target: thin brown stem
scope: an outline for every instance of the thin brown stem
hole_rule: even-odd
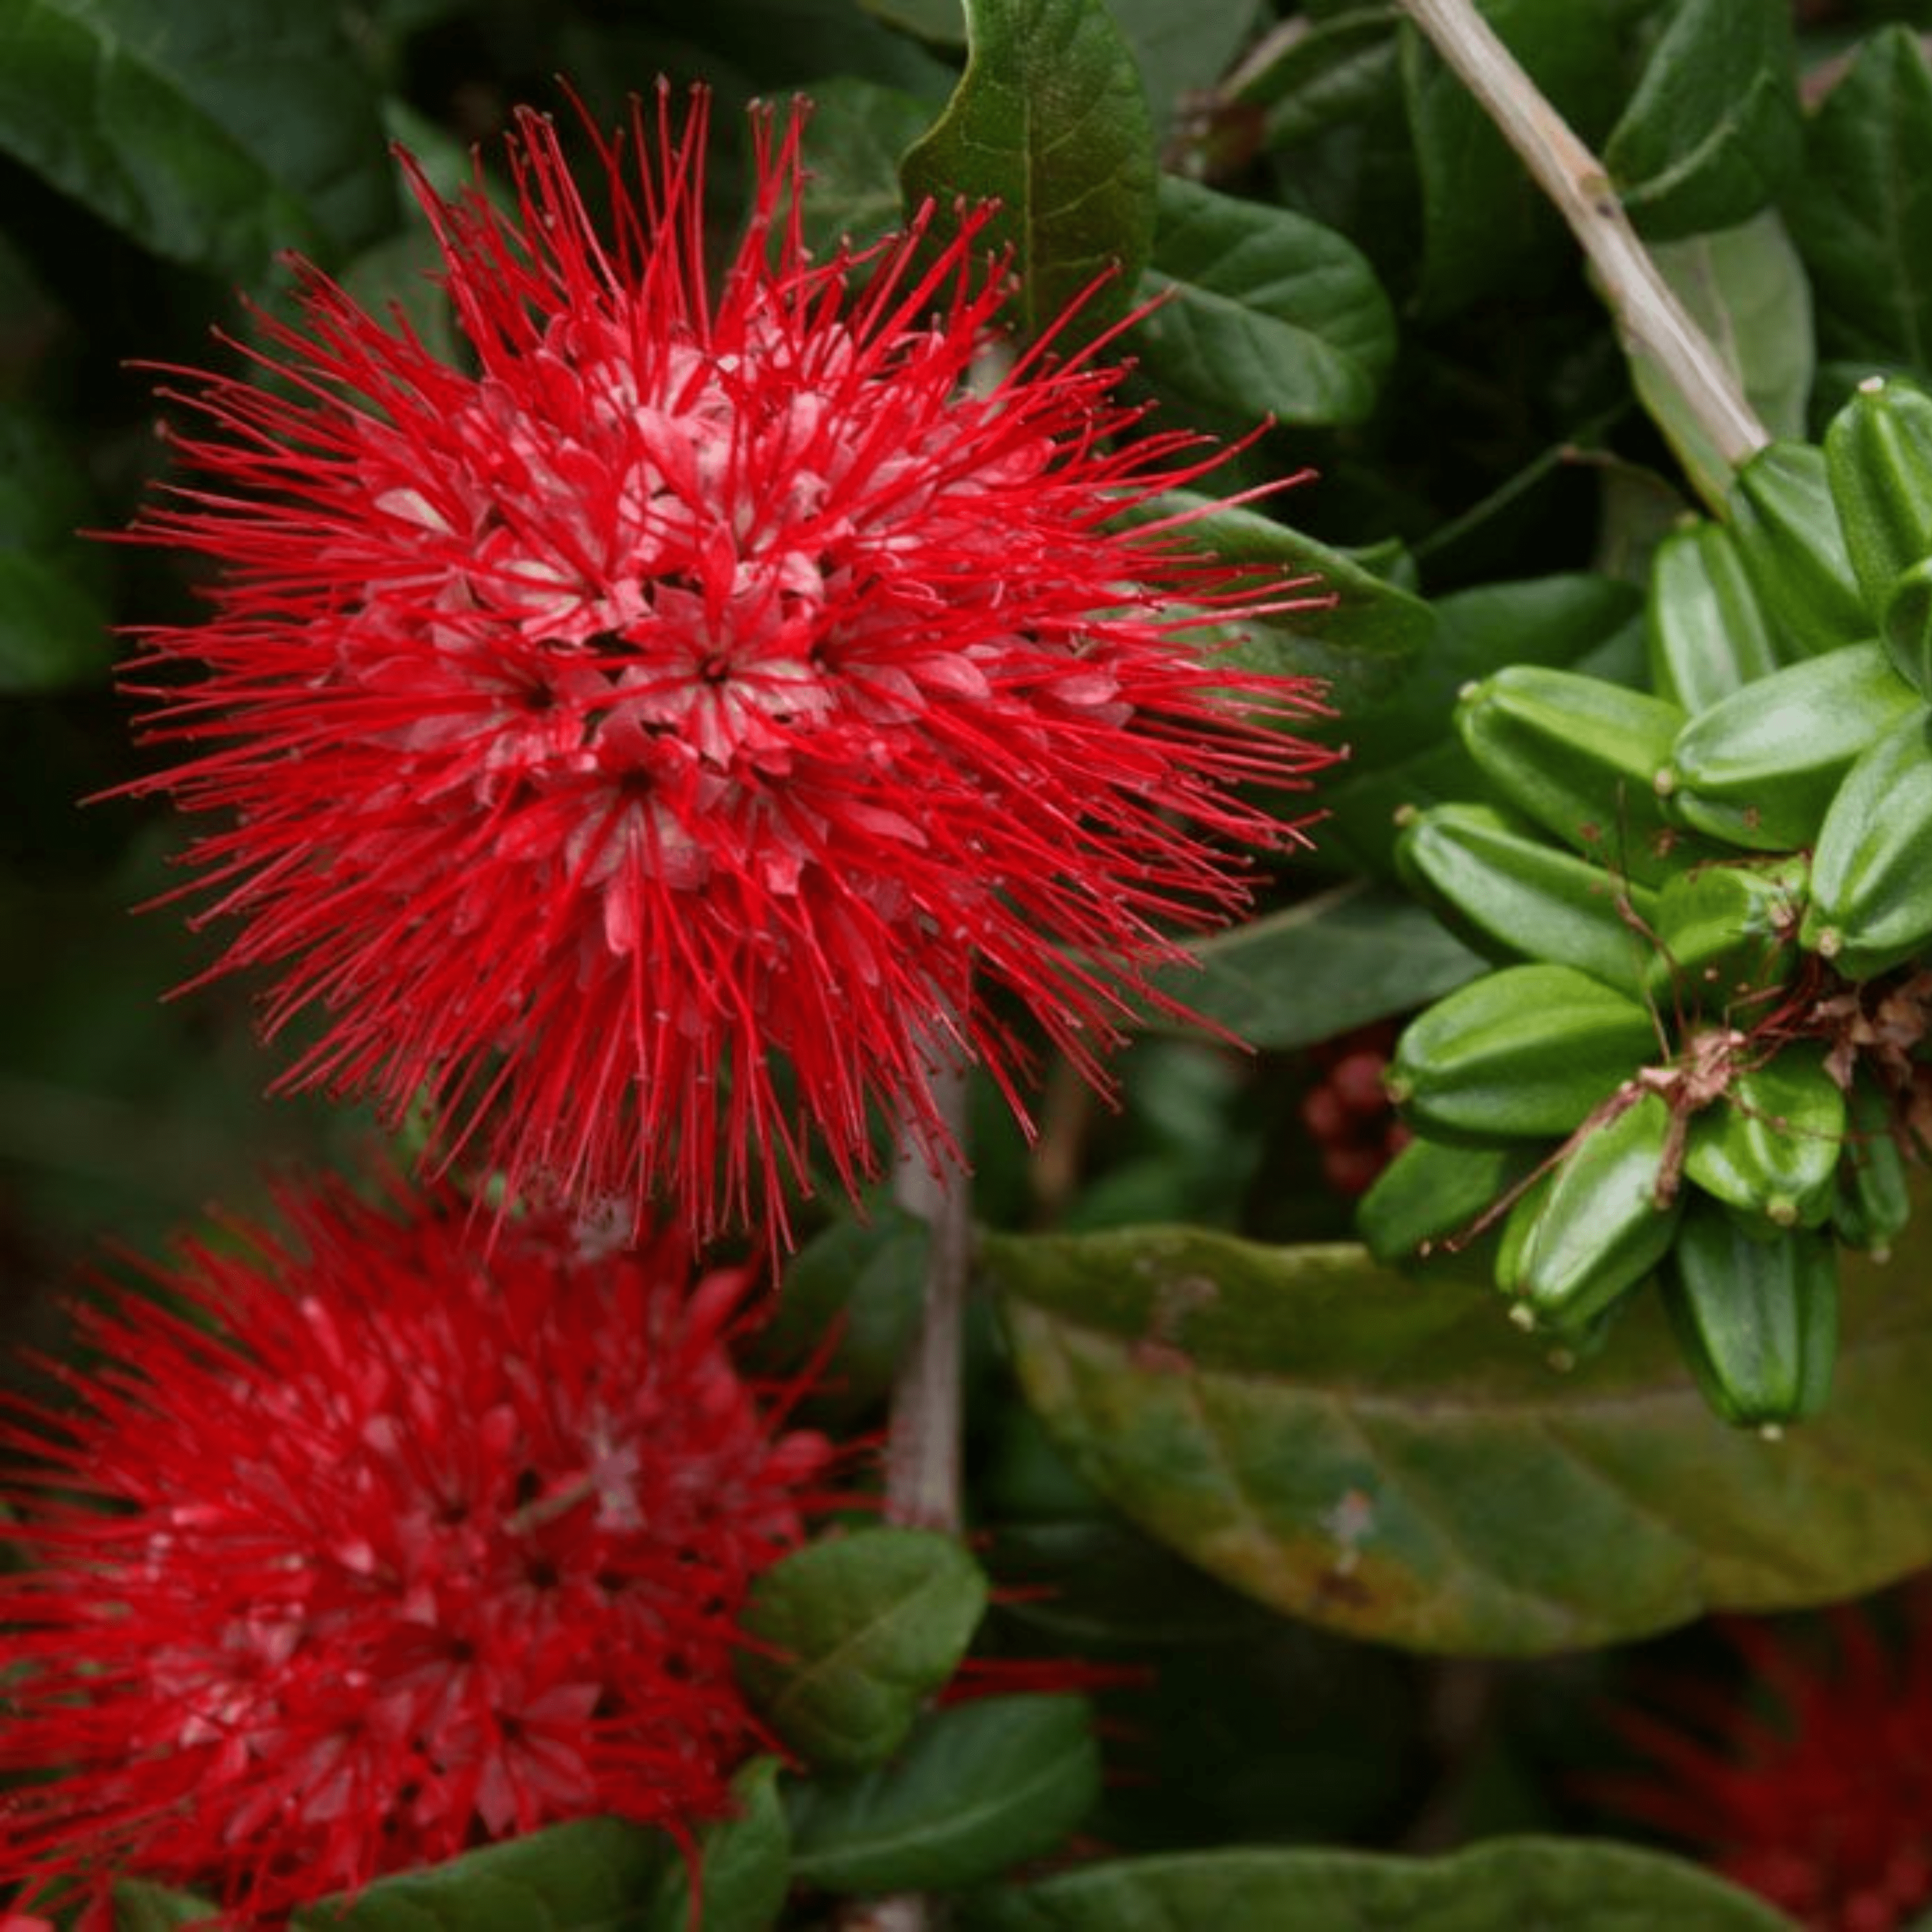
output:
[[[1771,440],[1731,370],[1663,278],[1624,213],[1602,165],[1547,100],[1468,0],[1402,0],[1406,11],[1450,68],[1458,75],[1564,218],[1593,266],[1630,355],[1647,363],[1673,392],[1723,464],[1732,470]]]

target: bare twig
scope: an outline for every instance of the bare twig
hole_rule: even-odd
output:
[[[920,1154],[909,1150],[902,1156],[894,1190],[900,1205],[926,1222],[931,1233],[922,1316],[894,1383],[886,1451],[886,1514],[894,1522],[956,1532],[961,1528],[961,1362],[964,1312],[971,1262],[971,1198],[970,1176],[958,1166],[935,1174]],[[933,1074],[933,1098],[963,1158],[966,1084],[963,1071],[944,1070]]]
[[[899,1205],[926,1222],[931,1235],[921,1322],[899,1366],[892,1391],[886,1450],[885,1514],[889,1522],[958,1534],[963,1527],[962,1370],[964,1312],[972,1262],[971,1180],[963,1165],[950,1165],[935,1173],[920,1154],[910,1148],[902,1154],[894,1184]],[[841,1932],[935,1932],[944,1916],[943,1904],[918,1892],[852,1900],[839,1913]],[[934,1072],[932,1095],[963,1162],[966,1144],[966,1076],[962,1070]]]
[[[1600,162],[1552,106],[1468,0],[1402,0],[1410,16],[1472,94],[1566,220],[1594,268],[1630,354],[1647,362],[1672,389],[1718,458],[1733,470],[1772,439],[1745,398],[1734,374],[1663,278],[1628,220]]]

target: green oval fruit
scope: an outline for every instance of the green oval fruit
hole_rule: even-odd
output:
[[[1674,807],[1687,824],[1712,836],[1756,850],[1789,851],[1812,844],[1844,775],[1869,745],[1913,710],[1920,701],[1877,643],[1865,642],[1804,661],[1763,676],[1690,721],[1670,754]]]
[[[1454,717],[1456,729],[1489,782],[1507,803],[1600,865],[1652,883],[1669,872],[1681,835],[1666,815],[1658,783],[1685,716],[1681,708],[1668,701],[1583,674],[1536,665],[1513,665],[1462,691]]]
[[[1486,950],[1570,966],[1633,996],[1641,990],[1647,946],[1642,937],[1656,916],[1654,894],[1550,842],[1522,820],[1481,805],[1452,802],[1421,812],[1404,828],[1396,847],[1398,866],[1409,883],[1446,904],[1460,934]]]
[[[1811,902],[1800,929],[1800,942],[1827,959],[1847,979],[1864,980],[1904,962],[1932,942],[1932,710],[1922,703],[1858,757],[1834,797],[1819,834],[1811,863]]]
[[[1418,1130],[1436,1138],[1486,1143],[1567,1136],[1660,1048],[1652,1016],[1643,1006],[1572,967],[1535,962],[1504,968],[1454,990],[1412,1022],[1397,1043],[1386,1082],[1391,1097]]]
[[[1534,1233],[1555,1185],[1558,1168],[1554,1162],[1534,1176],[1512,1205],[1504,1222],[1494,1265],[1493,1278],[1497,1286],[1513,1298],[1510,1316],[1522,1325],[1533,1329],[1539,1325],[1535,1312],[1515,1298]]]
[[[1685,1357],[1710,1406],[1724,1420],[1741,1426],[1772,1429],[1816,1413],[1828,1398],[1838,1347],[1838,1283],[1836,1249],[1827,1234],[1802,1230],[1758,1239],[1715,1203],[1695,1200],[1689,1204],[1660,1278],[1664,1303]]]
[[[1700,866],[1671,878],[1658,895],[1654,931],[1658,943],[1648,966],[1645,992],[1660,1009],[1683,1018],[1701,1011],[1726,1014],[1789,980],[1802,953],[1796,940],[1808,896],[1808,862],[1801,854]]]
[[[1895,668],[1920,694],[1932,697],[1932,559],[1923,559],[1902,572],[1886,592],[1880,604],[1881,638]]]
[[[1570,1328],[1586,1323],[1643,1280],[1669,1250],[1683,1208],[1681,1196],[1664,1172],[1672,1114],[1660,1094],[1642,1090],[1567,1150],[1514,1250],[1507,1234],[1498,1266],[1498,1283],[1538,1324]]]
[[[1869,609],[1879,610],[1900,574],[1932,556],[1932,398],[1910,382],[1874,376],[1863,382],[1829,424],[1823,440],[1827,476],[1850,562]]]
[[[1691,1124],[1685,1148],[1684,1173],[1700,1187],[1727,1206],[1780,1228],[1817,1226],[1827,1219],[1835,1200],[1836,1172],[1846,1142],[1847,1119],[1845,1094],[1827,1070],[1826,1048],[1816,1040],[1801,1040],[1785,1046],[1766,1064],[1738,1071],[1723,1099],[1699,1113]]]
[[[1730,530],[1723,524],[1702,522],[1666,537],[1653,558],[1646,609],[1646,643],[1652,684],[1657,693],[1694,715],[1792,659],[1780,654],[1778,635],[1760,604]]]
[[[1820,449],[1802,442],[1774,442],[1762,448],[1739,470],[1726,504],[1726,518],[1760,604],[1780,632],[1781,656],[1816,655],[1870,637],[1874,628],[1846,549]]]
[[[1418,1136],[1409,1140],[1384,1169],[1357,1204],[1357,1225],[1373,1258],[1385,1264],[1412,1259],[1470,1229],[1526,1172],[1532,1156],[1520,1148],[1447,1144]]]
[[[1840,1239],[1849,1246],[1881,1255],[1887,1252],[1910,1220],[1911,1203],[1906,1157],[1895,1130],[1892,1098],[1868,1072],[1856,1076],[1847,1099],[1847,1132],[1837,1172],[1837,1192],[1831,1222]]]

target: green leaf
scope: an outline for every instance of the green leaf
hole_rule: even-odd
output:
[[[376,238],[396,218],[396,190],[373,94],[333,10],[302,0],[200,0],[190,8],[164,0],[14,0],[0,29],[0,146],[160,255],[248,280],[260,275],[275,250],[290,246],[326,260]]]
[[[1081,1472],[1132,1520],[1216,1575],[1288,1614],[1411,1648],[1467,1654],[1535,1654],[1622,1640],[1665,1628],[1708,1610],[1781,1608],[1858,1594],[1932,1558],[1932,1411],[1922,1397],[1932,1365],[1932,1316],[1908,1258],[1884,1274],[1851,1269],[1837,1388],[1825,1414],[1775,1442],[1718,1423],[1685,1372],[1656,1298],[1640,1297],[1590,1360],[1563,1372],[1508,1323],[1502,1298],[1469,1277],[1382,1270],[1352,1246],[1270,1249],[1204,1231],[1169,1227],[1070,1238],[989,1238],[984,1264],[1001,1293],[1022,1386]]]
[[[903,206],[898,180],[900,159],[925,131],[930,118],[928,108],[911,95],[869,81],[837,76],[814,84],[804,148],[811,177],[800,209],[807,244],[818,256],[827,256],[845,239],[860,247],[903,226]]]
[[[324,1903],[296,1912],[291,1921],[292,1932],[560,1932],[616,1920],[679,1856],[664,1833],[610,1818],[574,1821],[481,1849],[438,1866],[380,1880],[341,1904]]]
[[[1432,606],[1437,624],[1430,652],[1418,662],[1396,700],[1373,719],[1373,739],[1378,760],[1391,752],[1424,749],[1441,735],[1462,684],[1510,663],[1531,663],[1577,667],[1609,650],[1618,635],[1642,620],[1642,592],[1626,581],[1579,572],[1486,584],[1439,598]]]
[[[778,1737],[812,1762],[838,1769],[861,1769],[880,1762],[902,1744],[925,1700],[952,1676],[986,1607],[988,1587],[982,1571],[956,1538],[923,1530],[880,1527],[825,1535],[790,1554],[759,1576],[741,1621],[760,1647],[741,1654],[738,1672],[748,1694]]]
[[[1430,912],[1394,890],[1357,879],[1196,944],[1190,950],[1198,970],[1168,968],[1153,976],[1156,987],[1252,1046],[1277,1049],[1304,1046],[1423,1005],[1488,970],[1489,962],[1453,937]],[[1156,1029],[1175,1030],[1179,1023],[1155,1018],[1149,1023]]]
[[[114,1932],[174,1932],[174,1928],[208,1925],[218,1914],[220,1906],[205,1898],[138,1880],[116,1880],[112,1889]]]
[[[939,46],[958,48],[965,44],[966,28],[962,0],[858,0],[861,10],[892,26]]]
[[[1350,867],[1384,877],[1391,875],[1397,813],[1404,808],[1486,795],[1483,782],[1449,724],[1458,689],[1508,663],[1570,665],[1617,677],[1616,658],[1626,644],[1641,644],[1642,595],[1633,584],[1596,574],[1569,574],[1482,586],[1436,600],[1430,637],[1384,698],[1342,706],[1352,755],[1348,766],[1321,780],[1321,802],[1328,816],[1315,830],[1318,860],[1329,868]]]
[[[1363,710],[1396,699],[1408,686],[1413,662],[1434,636],[1437,620],[1428,604],[1346,554],[1244,506],[1216,505],[1186,526],[1186,542],[1228,562],[1253,564],[1288,575],[1308,575],[1310,596],[1329,595],[1334,603],[1281,614],[1246,626],[1252,640],[1242,654],[1279,672],[1322,678],[1330,704],[1342,715],[1352,735]],[[1149,508],[1148,514],[1162,516],[1210,504],[1214,500],[1192,491],[1167,492]]]
[[[818,1380],[826,1385],[813,1396],[814,1412],[845,1420],[857,1417],[885,1395],[920,1316],[930,1236],[925,1223],[889,1203],[880,1203],[865,1219],[842,1218],[813,1238],[787,1264],[773,1318],[752,1342],[758,1360],[780,1376],[818,1356],[830,1336],[832,1348]]]
[[[1102,273],[1117,269],[1108,284],[1084,305],[1067,341],[1096,333],[1124,312],[1148,256],[1154,223],[1156,172],[1153,129],[1132,56],[1100,0],[968,0],[969,56],[963,76],[941,118],[904,159],[901,179],[910,203],[931,196],[944,209],[958,198],[998,200],[1001,210],[988,233],[994,245],[1011,245],[1021,284],[1017,314],[1029,338],[1050,326]]]
[[[698,1842],[698,1897],[702,1909],[694,1919],[691,1908],[691,1874],[682,1856],[668,1864],[634,1932],[765,1932],[779,1920],[790,1886],[790,1833],[778,1790],[778,1761],[768,1757],[752,1760],[732,1780],[737,1815],[709,1826]]]
[[[1656,266],[1738,380],[1753,409],[1774,436],[1802,440],[1815,364],[1810,283],[1776,212],[1768,209],[1748,224],[1719,232],[1652,246]],[[1677,386],[1659,379],[1648,360],[1633,358],[1632,380],[1647,410],[1667,436],[1705,502],[1721,503],[1730,487],[1732,470],[1717,454],[1697,421],[1683,409]]]
[[[945,1891],[983,1882],[1015,1864],[1050,1851],[1084,1817],[1099,1795],[1099,1761],[1084,1700],[1066,1696],[1022,1696],[990,1699],[953,1706],[923,1718],[902,1756],[890,1766],[846,1778],[822,1777],[788,1787],[796,1879],[836,1892]]]
[[[1412,26],[1403,28],[1402,73],[1424,202],[1424,243],[1416,305],[1425,315],[1448,315],[1486,296],[1509,292],[1520,300],[1539,280],[1571,260],[1571,245],[1558,218],[1478,103]],[[1587,139],[1616,88],[1618,65],[1618,24],[1604,8],[1570,0],[1491,0],[1481,10],[1552,104]]]
[[[1368,260],[1342,236],[1304,217],[1164,175],[1160,182],[1153,261],[1143,287],[1168,298],[1141,321],[1135,338],[1148,374],[1166,388],[1194,404],[1250,420],[1266,412],[1288,423],[1356,423],[1370,415],[1396,352],[1394,314]]]
[[[1658,1927],[1698,1928],[1698,1932],[1790,1932],[1791,1922],[1766,1904],[1683,1859],[1630,1846],[1585,1840],[1523,1838],[1491,1840],[1447,1856],[1427,1859],[1338,1851],[1256,1849],[1177,1854],[1084,1866],[1024,1888],[976,1896],[960,1916],[959,1932],[1177,1932],[1180,1928],[1214,1928],[1214,1932],[1281,1932],[1287,1928],[1402,1928],[1402,1932],[1485,1932],[1502,1925],[1563,1928],[1563,1932],[1648,1932]]]
[[[1386,4],[1366,4],[1334,20],[1310,23],[1306,32],[1274,37],[1243,64],[1233,94],[1236,100],[1268,110],[1266,146],[1287,146],[1328,128],[1360,104],[1364,95],[1382,93],[1392,84],[1397,62],[1396,15]]]
[[[1186,96],[1211,89],[1238,54],[1251,30],[1258,10],[1258,0],[1191,0],[1184,7],[1170,0],[1108,0],[1108,9],[1135,56],[1156,133],[1165,136]]]
[[[1604,164],[1633,222],[1648,239],[1666,240],[1736,226],[1768,206],[1798,160],[1803,138],[1789,0],[1682,0],[1652,53],[1638,86],[1604,150]]]
[[[1873,33],[1815,116],[1807,132],[1803,167],[1787,189],[1784,210],[1814,284],[1822,346],[1832,356],[1906,365],[1932,374],[1932,69],[1916,34],[1899,25]]]

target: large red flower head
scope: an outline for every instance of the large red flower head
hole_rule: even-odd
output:
[[[1841,1610],[1832,1620],[1836,1655],[1806,1648],[1772,1627],[1736,1618],[1723,1627],[1762,1700],[1701,1684],[1673,1684],[1670,1720],[1629,1711],[1618,1714],[1616,1726],[1652,1766],[1599,1784],[1602,1796],[1625,1816],[1658,1826],[1702,1850],[1717,1870],[1766,1898],[1815,1932],[1884,1932],[1919,1922],[1932,1898],[1932,1594],[1922,1583],[1904,1604],[1903,1643],[1894,1650],[1858,1608]]]
[[[231,819],[194,852],[220,912],[242,922],[224,963],[269,969],[271,1030],[306,1009],[323,1024],[285,1081],[377,1095],[393,1114],[416,1106],[510,1177],[630,1199],[668,1189],[696,1228],[762,1208],[821,1154],[848,1185],[868,1171],[880,1119],[932,1156],[946,1142],[928,1087],[934,1067],[979,1059],[1013,1093],[1024,1051],[976,990],[1013,994],[1089,1074],[1175,926],[1225,917],[1246,890],[1223,840],[1280,844],[1293,832],[1236,796],[1242,783],[1286,785],[1322,756],[1281,731],[1306,687],[1206,659],[1226,624],[1295,602],[1293,589],[1190,554],[1180,518],[1142,508],[1212,464],[1190,436],[1139,433],[1113,370],[1038,349],[1013,359],[996,329],[1004,277],[974,266],[982,214],[928,265],[917,233],[814,265],[800,233],[800,121],[758,118],[752,218],[715,295],[704,278],[702,100],[682,127],[636,116],[637,168],[604,154],[614,221],[599,231],[544,118],[522,116],[510,142],[516,212],[416,186],[440,240],[461,366],[311,273],[301,328],[268,327],[268,382],[200,377],[188,400],[211,427],[177,441],[191,475],[139,525],[144,538],[206,553],[218,566],[208,622],[149,633],[150,665],[188,661],[204,674],[148,683],[152,736],[187,749],[153,784]]]
[[[0,1577],[8,1668],[0,1700],[0,1768],[33,1776],[0,1800],[0,1874],[30,1882],[132,1874],[204,1890],[243,1912],[266,1912],[552,1822],[608,1814],[682,1832],[730,1810],[728,1779],[759,1741],[733,1676],[740,1611],[754,1574],[802,1539],[801,1509],[825,1502],[826,1444],[783,1427],[782,1400],[740,1379],[726,1348],[742,1274],[692,1280],[674,1249],[611,1250],[562,1221],[508,1220],[481,1246],[460,1204],[442,1199],[367,1205],[338,1188],[285,1202],[290,1239],[236,1225],[158,1277],[164,1299],[122,1292],[83,1318],[101,1367],[61,1372],[76,1402],[70,1413],[29,1408],[9,1429],[8,1554],[22,1566]]]

